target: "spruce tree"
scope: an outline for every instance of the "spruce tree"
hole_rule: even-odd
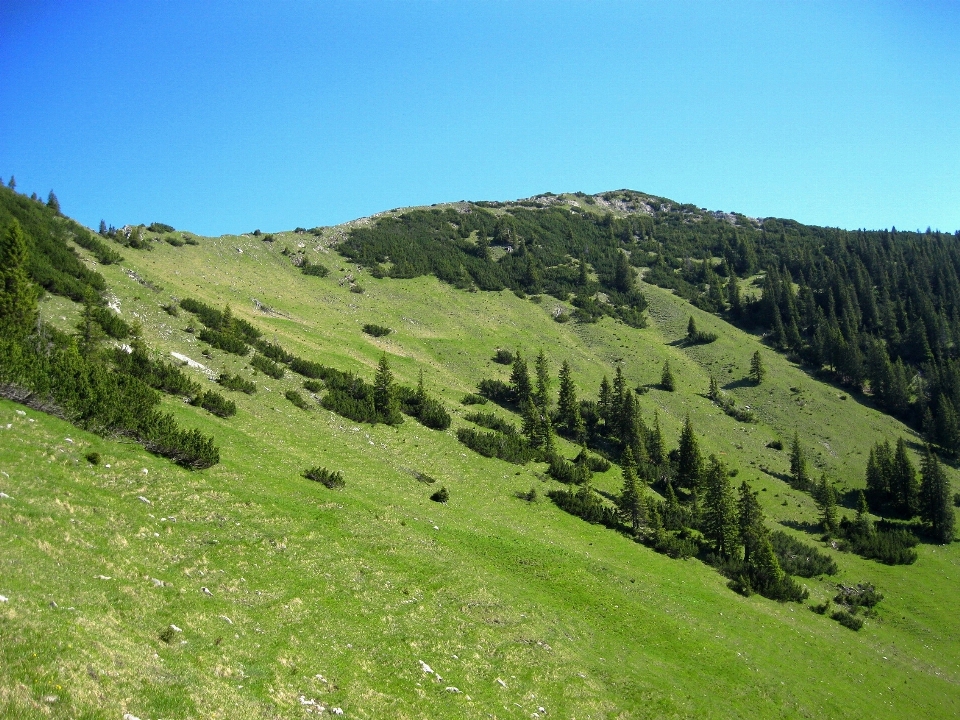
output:
[[[575,434],[576,417],[579,413],[579,404],[576,393],[576,388],[573,382],[571,370],[568,362],[564,359],[559,374],[559,386],[557,412],[560,423],[567,433],[571,435]]]
[[[550,380],[548,363],[542,348],[535,361],[536,387],[534,398],[537,405],[545,414],[549,408],[549,390]]]
[[[49,193],[47,202],[47,206],[51,209],[56,213],[60,214],[60,205],[58,200],[52,188]]]
[[[766,372],[759,349],[752,356],[750,368],[750,378],[754,383],[758,385],[762,383],[765,377]]]
[[[683,527],[683,511],[672,485],[671,481],[667,479],[665,495],[665,500],[663,508],[663,518],[664,526],[669,530],[681,530]]]
[[[675,381],[670,366],[669,361],[668,360],[664,362],[660,383],[660,387],[664,390],[672,392],[675,390]]]
[[[620,430],[623,420],[624,394],[626,387],[626,383],[623,374],[622,367],[618,364],[613,383],[610,404],[610,418],[611,434],[616,435],[618,439],[623,440]]]
[[[938,543],[948,543],[953,541],[955,521],[954,509],[951,505],[950,486],[942,467],[939,462],[931,447],[927,444],[921,466],[921,474],[922,478],[920,491],[921,507],[921,516],[930,526],[932,534]]]
[[[901,436],[898,440],[894,457],[890,485],[894,503],[898,512],[907,517],[911,517],[919,511],[919,491],[915,469],[908,456],[904,439]]]
[[[711,454],[705,482],[705,495],[703,511],[702,531],[706,539],[713,543],[714,549],[722,558],[735,558],[739,547],[738,526],[732,490],[726,468],[720,460]]]
[[[26,337],[34,328],[37,315],[37,293],[29,277],[27,269],[28,257],[27,242],[19,222],[14,218],[0,238],[0,334],[16,338]]]
[[[516,405],[521,406],[531,394],[532,388],[527,364],[518,350],[515,354],[510,379],[510,384],[512,391],[513,401]]]
[[[381,357],[375,377],[373,391],[374,409],[380,422],[390,425],[396,425],[403,421],[400,414],[398,400],[395,392],[393,375],[390,369],[385,351]]]
[[[610,421],[611,403],[611,390],[609,382],[605,374],[600,383],[597,407],[599,416],[606,426],[609,426]]]
[[[653,427],[647,438],[647,451],[651,462],[656,466],[660,466],[665,463],[667,455],[664,441],[659,421],[658,411],[655,409]]]
[[[810,484],[805,455],[799,440],[799,436],[795,432],[791,450],[791,464],[790,471],[793,484],[795,488],[802,490],[807,489]]]
[[[698,444],[689,415],[687,415],[683,427],[679,444],[676,475],[678,483],[683,487],[695,489],[699,486],[703,471],[703,463]]]
[[[698,334],[698,330],[693,316],[690,315],[687,328],[687,340],[691,342],[695,342]]]
[[[638,532],[644,517],[644,505],[637,476],[636,465],[632,451],[628,445],[621,459],[621,464],[623,480],[623,486],[617,501],[620,516],[630,527],[634,535]]]
[[[752,491],[747,483],[743,481],[740,486],[737,506],[740,541],[744,549],[744,561],[749,563],[759,548],[762,541],[766,536],[766,528],[764,524],[762,510],[756,493]]]
[[[835,534],[839,527],[837,519],[837,504],[836,493],[832,485],[829,484],[825,473],[822,473],[815,498],[819,511],[819,518],[821,526],[826,534],[831,535]]]

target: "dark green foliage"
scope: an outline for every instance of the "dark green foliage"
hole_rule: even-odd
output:
[[[846,607],[855,612],[863,608],[871,609],[877,605],[883,599],[883,595],[877,591],[871,583],[859,583],[855,586],[847,586],[840,584],[837,587],[839,592],[834,599],[836,603]]]
[[[317,277],[326,277],[330,272],[327,267],[319,263],[312,263],[306,260],[305,259],[301,267],[301,272],[306,275]]]
[[[688,415],[685,420],[681,435],[677,454],[676,471],[676,481],[679,486],[693,489],[699,486],[703,472],[703,461],[699,449],[699,445],[694,432],[692,424]]]
[[[302,410],[310,410],[311,405],[297,390],[288,390],[283,394],[289,401]]]
[[[529,444],[525,438],[517,434],[507,434],[495,431],[482,432],[468,428],[459,428],[456,433],[459,441],[476,452],[486,457],[495,457],[516,464],[524,464],[536,458],[538,454]]]
[[[283,349],[280,345],[265,340],[261,338],[254,341],[252,344],[257,351],[271,360],[280,363],[292,363],[295,358],[292,354]],[[300,372],[292,368],[296,372]]]
[[[442,487],[430,495],[430,500],[436,502],[444,504],[448,502],[449,497],[449,493],[445,486]]]
[[[831,604],[829,600],[822,603],[815,605],[810,606],[811,611],[817,613],[815,614],[824,615],[829,608]]]
[[[373,396],[374,409],[381,421],[389,425],[396,425],[402,422],[399,406],[399,399],[397,391],[394,385],[394,380],[385,351],[381,356],[374,381],[372,398]]]
[[[483,405],[488,403],[488,399],[482,395],[474,393],[467,393],[461,400],[461,404],[466,405]]]
[[[584,458],[580,458],[578,461],[570,462],[566,460],[560,455],[553,453],[547,458],[548,464],[548,474],[555,479],[565,484],[582,485],[590,481],[592,473],[588,464]]]
[[[459,213],[453,210],[414,210],[398,216],[382,218],[370,226],[353,229],[338,250],[349,258],[378,272],[397,278],[408,278],[431,274],[461,289],[499,290],[510,288],[518,295],[546,293],[563,300],[574,294],[588,303],[599,290],[607,294],[610,303],[596,303],[595,311],[641,325],[645,299],[632,285],[633,273],[621,248],[621,240],[610,233],[610,220],[574,214],[560,208],[534,209],[511,207],[506,215],[497,217],[475,204],[469,213]],[[590,247],[590,261],[597,273],[598,281],[584,284],[581,258],[586,247]],[[498,260],[492,259],[488,244],[509,248]],[[388,259],[392,264],[388,272],[383,265]]]
[[[538,496],[537,491],[535,487],[531,487],[529,491],[524,492],[519,490],[515,495],[517,498],[531,503],[536,501]]]
[[[8,389],[19,388],[17,395],[41,407],[57,409],[81,428],[108,435],[122,434],[135,438],[150,451],[190,468],[198,469],[208,467],[219,462],[219,451],[211,439],[195,430],[186,431],[179,428],[172,416],[158,412],[159,396],[146,382],[124,371],[95,360],[91,361],[81,354],[74,340],[46,326],[43,331],[49,342],[43,353],[38,353],[34,343],[21,343],[10,337],[0,338],[0,384],[6,385]]]
[[[221,373],[217,380],[218,384],[230,390],[242,392],[251,395],[256,392],[256,383],[245,379],[238,375],[232,375],[228,373]]]
[[[292,356],[292,358],[289,362],[290,369],[304,377],[312,379],[324,379],[330,370],[319,363]]]
[[[176,636],[176,632],[172,626],[168,626],[160,632],[158,636],[160,640],[168,645],[172,643]]]
[[[115,339],[127,339],[132,333],[132,328],[117,314],[106,307],[98,306],[92,309],[93,317],[107,335]]]
[[[179,366],[151,357],[144,343],[139,340],[134,340],[129,353],[119,348],[114,350],[113,357],[117,370],[140,380],[150,387],[172,395],[191,397],[201,392],[201,387],[187,376]]]
[[[621,527],[616,509],[603,503],[590,487],[588,483],[575,490],[554,490],[548,491],[547,495],[559,508],[588,522],[600,524],[612,529]]]
[[[686,339],[688,344],[708,344],[713,342],[718,339],[718,335],[713,333],[709,333],[698,330],[694,319],[691,315],[688,324],[688,330]]]
[[[767,443],[766,447],[779,451],[783,451],[783,443],[779,438],[774,440]]]
[[[229,306],[220,311],[192,298],[185,298],[180,301],[181,308],[196,315],[201,322],[211,331],[215,331],[223,336],[229,336],[235,339],[231,342],[254,343],[260,338],[261,334],[253,325],[243,319],[234,317]],[[225,348],[220,348],[243,356],[247,352],[239,352]]]
[[[778,530],[770,533],[770,541],[782,569],[788,574],[808,578],[823,575],[833,575],[838,572],[838,568],[834,560],[828,555],[796,539],[782,531]]]
[[[482,396],[500,405],[511,405],[514,394],[512,387],[508,384],[502,381],[493,379],[483,379],[478,385],[478,393]]]
[[[37,293],[27,274],[27,269],[30,256],[25,235],[18,221],[14,219],[0,237],[0,332],[17,337],[24,337],[32,330],[37,313]]]
[[[472,422],[485,428],[498,431],[505,434],[512,435],[518,434],[517,427],[510,422],[493,413],[481,413],[477,412],[468,414],[463,418],[468,421]]]
[[[366,324],[362,328],[363,332],[374,337],[381,337],[389,335],[393,330],[387,327],[373,324]]]
[[[304,471],[303,476],[304,478],[318,482],[330,489],[341,489],[346,485],[341,471],[330,471],[323,467],[316,467]]]
[[[124,259],[120,254],[108,245],[85,229],[76,225],[73,229],[73,234],[72,238],[75,243],[91,252],[99,263],[103,265],[118,264]]]
[[[318,380],[311,380],[309,379],[304,381],[303,386],[306,391],[313,393],[318,393],[322,391],[325,386],[323,382]]]
[[[208,343],[212,346],[227,352],[241,356],[246,356],[249,352],[249,348],[243,339],[232,334],[204,328],[199,332],[198,337],[200,340]]]
[[[169,315],[173,317],[179,317],[179,306],[174,302],[166,304],[162,305],[161,308]]]
[[[765,378],[766,372],[761,355],[759,350],[754,353],[751,359],[750,372],[750,379],[757,385],[761,384]]]
[[[199,242],[194,238],[189,236],[184,239],[185,244],[193,246],[198,246]]]
[[[417,390],[404,387],[395,388],[401,412],[415,418],[426,427],[437,430],[446,430],[450,425],[452,420],[442,403],[426,394],[423,384],[422,370]]]
[[[903,528],[887,529],[875,528],[868,522],[857,521],[852,522],[845,518],[840,521],[840,535],[843,539],[839,546],[841,550],[848,550],[868,559],[874,559],[885,564],[892,565],[911,564],[917,560],[917,553],[915,547],[920,541],[911,533]]]
[[[587,454],[584,449],[573,462],[578,463],[584,462],[591,472],[603,473],[609,470],[612,466],[610,462],[602,457]]]
[[[191,404],[201,407],[215,415],[224,418],[230,417],[236,414],[236,406],[235,402],[228,400],[218,393],[214,391],[206,391],[195,396],[191,402]]]
[[[859,631],[862,627],[864,622],[862,618],[858,617],[846,610],[841,609],[831,613],[831,618],[850,630]]]
[[[756,422],[756,417],[752,411],[744,407],[738,407],[733,397],[720,389],[716,379],[711,377],[711,383],[708,395],[715,404],[722,409],[725,414],[741,422],[748,423]]]
[[[660,381],[660,386],[663,390],[671,392],[675,391],[675,380],[670,367],[669,361],[665,361],[664,363]]]
[[[921,516],[928,524],[934,540],[939,543],[947,543],[952,541],[954,536],[955,515],[950,503],[950,486],[943,469],[931,448],[927,446],[925,450],[921,471],[922,477],[920,492],[920,510]]]
[[[724,558],[737,556],[741,543],[737,526],[736,506],[727,471],[722,462],[712,455],[705,479],[705,494],[702,530],[705,538],[712,543],[717,554]]]
[[[174,247],[180,247],[184,246],[185,242],[181,239],[174,235],[169,235],[164,238],[165,242],[169,244]]]
[[[791,466],[790,470],[791,482],[794,488],[805,491],[811,489],[811,481],[808,473],[805,453],[800,443],[799,437],[796,432],[791,447]]]
[[[175,228],[165,223],[153,222],[146,228],[151,232],[153,232],[158,234],[171,233],[175,231]]]
[[[357,294],[362,294],[366,291],[361,285],[357,284],[350,285],[350,292]]]
[[[86,453],[84,457],[90,464],[95,465],[99,465],[101,461],[101,456],[98,452],[92,451]]]
[[[91,297],[98,297],[107,288],[103,277],[86,267],[72,248],[68,246],[68,241],[88,231],[75,223],[59,216],[44,204],[35,202],[6,188],[0,188],[0,241],[4,246],[3,253],[11,256],[0,258],[0,270],[5,276],[15,268],[46,291],[79,302]],[[22,239],[22,260],[13,260],[13,247],[20,247],[20,242],[9,239],[15,219]],[[12,308],[0,308],[0,319],[12,318]],[[5,283],[10,293],[9,279],[5,278]],[[33,327],[33,322],[24,324]],[[35,287],[31,292],[36,295]]]
[[[255,354],[250,362],[250,366],[270,377],[278,380],[284,377],[285,371],[283,367],[261,354]]]

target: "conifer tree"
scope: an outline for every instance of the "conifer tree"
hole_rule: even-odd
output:
[[[99,225],[99,229],[98,231],[101,236],[106,236],[107,234],[107,227],[105,222],[102,218]]]
[[[47,206],[51,209],[56,213],[60,214],[60,205],[58,200],[52,189],[51,189],[49,193],[47,202]]]
[[[681,530],[683,526],[683,511],[672,485],[671,481],[668,479],[666,484],[665,499],[663,510],[663,518],[664,526],[670,530]]]
[[[677,479],[680,486],[694,489],[699,487],[703,470],[703,463],[698,444],[689,415],[687,415],[685,420],[680,439],[677,464]]]
[[[731,276],[727,283],[726,289],[727,291],[727,303],[729,304],[731,313],[735,318],[741,317],[743,313],[743,304],[739,284],[736,276]]]
[[[874,446],[869,453],[866,469],[866,476],[865,480],[866,488],[866,493],[870,506],[876,510],[879,510],[887,500],[888,492],[888,479],[882,470],[877,457],[878,446]]]
[[[33,329],[37,314],[37,293],[29,277],[27,269],[28,251],[26,239],[18,221],[14,218],[0,238],[0,334],[20,338],[27,336]]]
[[[712,542],[717,553],[723,558],[732,558],[736,556],[739,547],[738,526],[732,491],[725,465],[715,456],[711,455],[705,481],[705,495],[703,511],[702,531],[706,539]]]
[[[634,288],[634,275],[631,267],[625,254],[618,251],[615,269],[614,280],[614,284],[617,289],[624,293],[630,293]]]
[[[758,385],[762,383],[765,377],[766,372],[759,349],[752,356],[750,368],[750,378],[754,383]]]
[[[8,186],[11,190],[15,190],[16,186],[16,183],[15,178],[12,174],[8,182]]]
[[[929,444],[927,444],[921,466],[921,474],[922,478],[920,491],[921,507],[921,516],[930,526],[934,538],[941,543],[950,543],[954,537],[955,515],[951,503],[949,483],[938,459]]]
[[[892,473],[890,479],[891,494],[897,511],[907,517],[911,517],[919,511],[919,491],[915,469],[907,454],[906,445],[901,436],[898,440],[893,460]]]
[[[531,393],[532,389],[529,373],[526,361],[522,357],[519,349],[515,354],[510,379],[510,384],[513,396],[513,400],[518,406],[522,406]]]
[[[687,340],[691,342],[695,342],[698,332],[698,330],[694,319],[692,315],[689,318],[687,329]]]
[[[798,489],[804,490],[808,488],[810,484],[805,455],[799,440],[799,436],[795,432],[791,450],[791,463],[790,472],[794,486]]]
[[[618,365],[616,370],[612,388],[610,403],[610,418],[611,434],[617,435],[618,439],[624,440],[620,431],[623,420],[624,398],[624,394],[626,387],[625,379],[623,375],[622,366]]]
[[[600,383],[598,398],[598,415],[607,427],[610,423],[611,399],[611,390],[609,382],[605,374]]]
[[[675,390],[675,382],[668,359],[664,363],[660,383],[660,387],[664,390],[672,392]]]
[[[658,411],[655,409],[653,427],[647,438],[647,451],[651,462],[656,466],[660,466],[665,463],[667,455],[664,441],[659,421]]]
[[[585,429],[580,412],[580,407],[572,377],[572,373],[568,362],[564,360],[559,373],[559,386],[557,415],[559,419],[559,423],[568,435],[578,437],[579,428]]]
[[[550,380],[548,363],[542,348],[535,361],[536,387],[534,398],[537,405],[545,414],[549,408],[549,390]]]
[[[819,519],[824,532],[829,535],[835,534],[839,527],[837,519],[837,504],[836,493],[832,485],[828,483],[826,474],[822,473],[815,498],[819,511]]]
[[[381,357],[375,377],[373,391],[374,409],[380,421],[386,424],[393,425],[399,424],[402,420],[399,409],[399,405],[394,386],[394,382],[385,351]]]
[[[767,532],[764,524],[762,511],[756,493],[752,491],[747,483],[743,481],[740,486],[737,506],[740,540],[744,549],[744,561],[748,563],[752,560],[762,541],[766,536]]]
[[[622,489],[617,502],[621,518],[630,525],[632,531],[635,535],[639,530],[644,517],[644,503],[637,477],[636,465],[632,451],[629,446],[625,450],[621,460],[623,483]]]

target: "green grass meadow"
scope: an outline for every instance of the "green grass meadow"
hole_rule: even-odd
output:
[[[199,238],[199,246],[156,244],[150,252],[125,249],[123,265],[100,267],[126,320],[141,322],[146,343],[169,359],[174,351],[208,367],[257,381],[256,395],[220,391],[238,404],[237,416],[224,420],[169,396],[163,403],[185,425],[215,435],[223,461],[207,471],[188,472],[127,442],[90,435],[57,418],[0,400],[0,514],[0,671],[0,716],[7,718],[304,718],[341,710],[347,718],[883,718],[960,717],[960,629],[956,601],[960,546],[921,545],[915,565],[890,567],[825,547],[841,567],[838,576],[803,581],[811,593],[805,605],[734,594],[719,573],[696,560],[671,560],[619,534],[561,512],[544,495],[555,486],[541,464],[515,465],[481,457],[460,444],[454,434],[468,411],[459,401],[483,377],[507,378],[510,369],[490,361],[496,347],[519,349],[531,361],[542,348],[556,374],[563,359],[570,362],[581,397],[595,398],[600,380],[621,362],[630,387],[655,386],[666,359],[675,371],[677,392],[650,389],[639,397],[649,423],[656,409],[671,449],[689,413],[706,453],[717,453],[759,492],[770,525],[822,547],[815,532],[799,530],[817,519],[813,499],[786,486],[790,453],[766,447],[799,432],[816,478],[822,470],[841,488],[862,487],[867,454],[875,441],[905,436],[915,453],[919,441],[908,428],[837,388],[820,383],[751,337],[656,287],[645,285],[651,324],[641,331],[606,320],[592,325],[553,322],[556,299],[457,291],[433,279],[373,279],[329,249],[338,227],[321,238],[280,232],[272,244],[250,236]],[[440,398],[455,418],[450,431],[431,431],[409,418],[399,427],[359,425],[322,409],[299,410],[282,393],[303,386],[295,373],[275,381],[249,369],[249,360],[208,348],[183,328],[200,325],[188,312],[170,317],[160,306],[185,296],[230,309],[295,354],[371,378],[383,351],[399,381],[413,386],[422,368],[427,392]],[[836,582],[872,581],[886,597],[861,631],[853,632],[808,608],[834,596]],[[739,424],[706,399],[710,375],[759,417],[757,424]],[[69,328],[78,314],[73,304],[53,297],[40,303],[44,319]],[[285,246],[331,268],[326,279],[302,275],[280,251]],[[300,477],[314,465],[343,471],[347,486],[338,492]],[[689,316],[721,339],[692,349],[682,342]],[[760,348],[768,373],[760,387],[746,381],[750,356]],[[594,478],[597,489],[618,493],[621,478],[616,468]],[[367,322],[391,327],[395,332],[377,339],[360,331]],[[451,492],[446,506],[427,499],[442,484]],[[533,487],[540,497],[530,504],[514,496]],[[188,371],[205,387],[218,388],[201,370]],[[433,486],[417,480],[415,472],[437,479]],[[365,289],[351,293],[348,274]],[[276,312],[258,312],[253,298]],[[578,449],[561,441],[568,458]]]

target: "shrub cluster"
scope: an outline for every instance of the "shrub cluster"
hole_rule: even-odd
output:
[[[199,385],[188,377],[179,366],[150,357],[146,347],[141,341],[135,340],[129,353],[119,348],[114,350],[114,363],[118,371],[136,378],[153,388],[172,395],[190,397],[200,393],[201,389]]]
[[[292,390],[287,390],[284,395],[289,401],[302,410],[310,410],[310,404],[298,391]]]
[[[842,518],[840,525],[841,540],[839,546],[841,550],[848,550],[868,559],[874,559],[888,565],[913,564],[918,556],[915,548],[919,543],[918,538],[907,530],[902,528],[888,529],[876,528],[869,524]]]
[[[573,463],[566,460],[558,454],[554,453],[547,458],[548,464],[548,474],[552,477],[560,482],[567,484],[582,485],[588,482],[591,478],[592,474],[585,459],[581,462]]]
[[[366,324],[362,327],[363,332],[374,337],[383,337],[393,332],[391,328],[374,324]]]
[[[250,366],[270,377],[278,380],[284,377],[285,371],[283,367],[264,356],[265,355],[257,354],[250,360]]]
[[[345,487],[345,482],[341,471],[330,471],[323,467],[316,467],[304,471],[303,476],[305,478],[322,484],[331,489],[339,489]]]
[[[466,415],[464,419],[487,429],[493,430],[510,435],[517,435],[517,428],[507,420],[500,417],[494,413],[486,413],[474,412]]]
[[[201,407],[215,415],[224,418],[230,417],[236,414],[236,405],[234,401],[228,400],[218,393],[214,391],[207,391],[198,394],[192,399],[191,404]]]
[[[319,277],[326,277],[330,271],[326,266],[318,263],[312,263],[306,260],[305,259],[301,267],[301,271],[304,275]]]
[[[252,343],[253,347],[259,352],[271,360],[280,363],[290,363],[294,360],[294,356],[285,350],[278,344],[259,338]]]
[[[232,375],[228,373],[221,373],[217,380],[218,384],[230,390],[238,391],[253,395],[256,391],[256,384],[252,381],[247,380],[238,375]]]
[[[838,568],[834,560],[828,555],[800,541],[780,530],[770,533],[770,541],[782,569],[789,574],[807,578],[823,575],[833,575],[838,572]]]
[[[480,405],[487,404],[488,400],[486,397],[475,393],[466,393],[461,401],[461,404],[466,405]]]
[[[239,356],[246,356],[249,352],[249,348],[243,339],[231,333],[226,333],[204,327],[198,335],[200,340],[208,343],[214,347]]]
[[[617,512],[613,507],[604,504],[593,492],[588,485],[584,485],[578,490],[552,490],[547,493],[548,497],[561,509],[580,518],[592,523],[600,524],[612,529],[618,529],[620,524]]]
[[[457,432],[457,437],[460,442],[476,452],[486,457],[495,457],[516,464],[524,464],[536,458],[538,453],[529,444],[526,439],[517,434],[507,434],[496,431],[481,432],[470,428],[460,428]]]

